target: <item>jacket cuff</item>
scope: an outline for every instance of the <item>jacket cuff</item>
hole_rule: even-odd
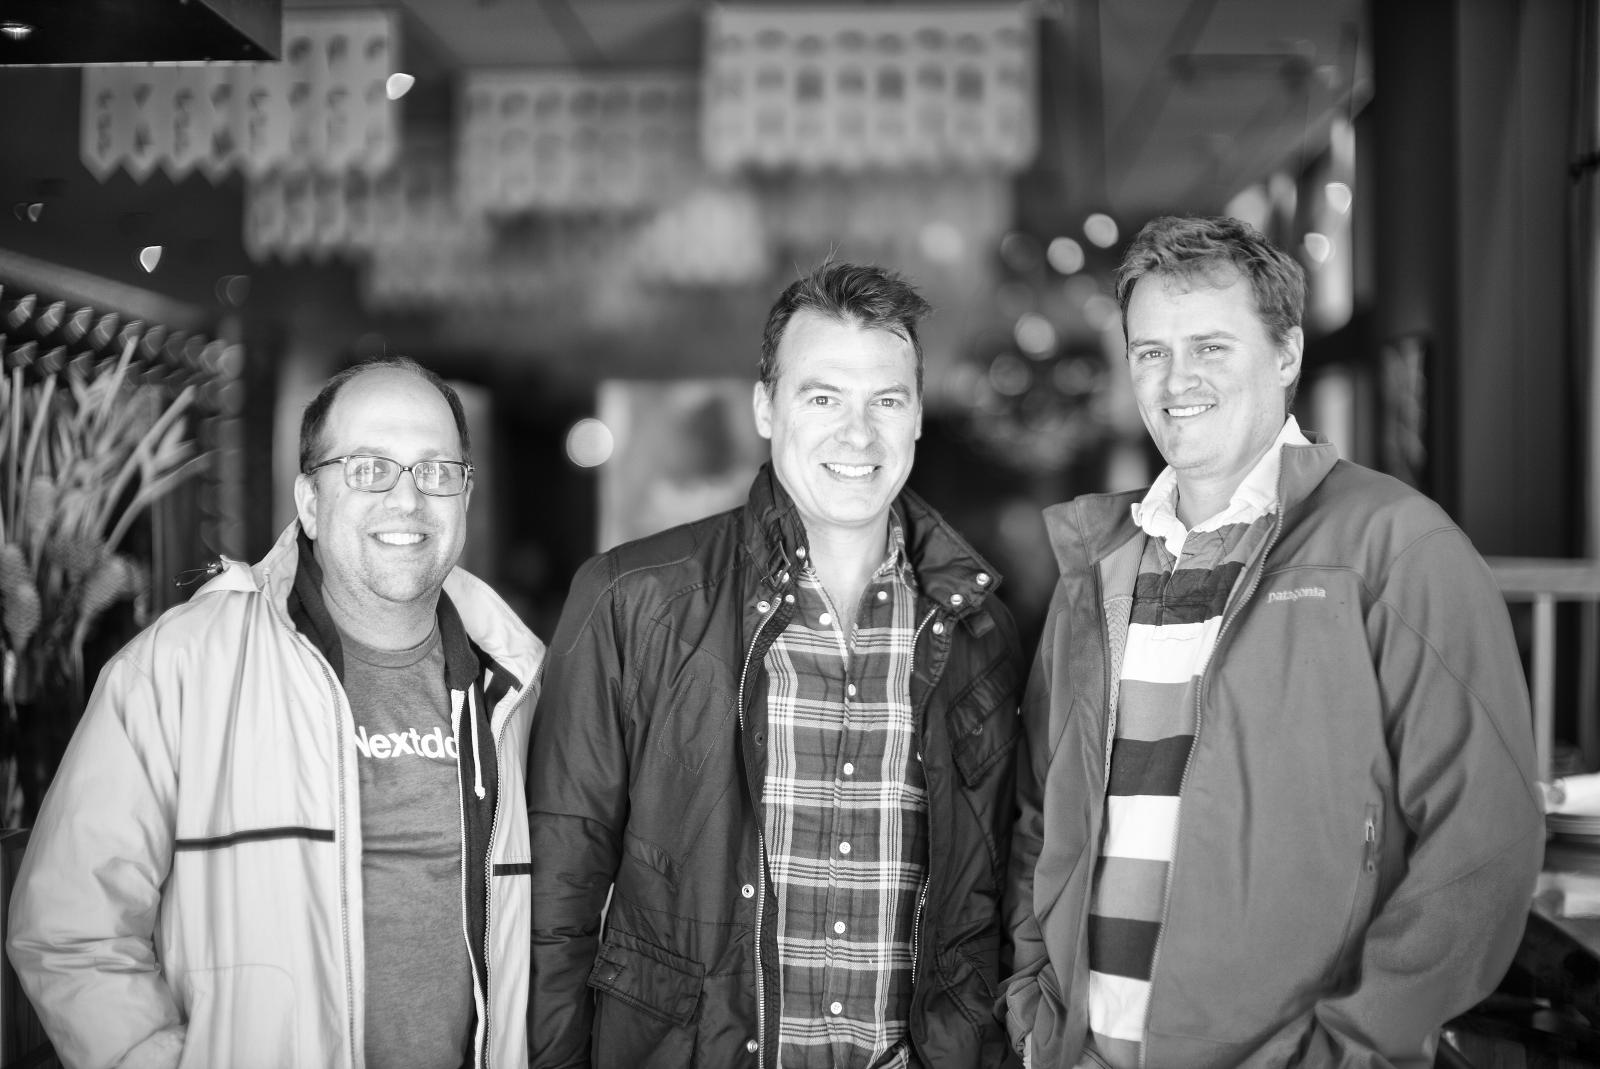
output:
[[[156,1032],[132,1048],[119,1064],[119,1069],[177,1069],[184,1047],[186,1031],[183,1026],[175,1025]]]

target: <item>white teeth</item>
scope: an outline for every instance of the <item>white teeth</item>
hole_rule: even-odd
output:
[[[374,537],[381,542],[390,545],[401,546],[418,544],[423,541],[424,536],[419,533],[378,533]]]
[[[853,478],[863,478],[871,474],[875,470],[873,465],[845,465],[830,463],[825,465],[830,471],[843,476]]]
[[[1196,415],[1208,409],[1210,405],[1198,405],[1182,408],[1168,408],[1169,415],[1176,417],[1183,417]]]

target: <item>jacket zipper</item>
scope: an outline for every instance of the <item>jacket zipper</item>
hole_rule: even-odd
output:
[[[1180,836],[1183,811],[1181,801],[1185,792],[1195,750],[1198,744],[1202,718],[1202,698],[1211,666],[1230,626],[1253,596],[1260,583],[1266,560],[1281,534],[1286,511],[1282,493],[1282,476],[1280,471],[1278,491],[1278,511],[1272,533],[1258,554],[1259,567],[1255,568],[1248,587],[1223,619],[1207,659],[1207,664],[1196,681],[1194,735],[1180,782],[1179,795],[1180,803],[1173,833],[1171,854],[1156,946],[1153,952],[1150,973],[1153,988],[1169,917],[1171,893],[1176,881],[1177,844]],[[1149,1023],[1153,999],[1147,999],[1139,1061],[1141,1069],[1147,1067]]]
[[[494,734],[492,710],[484,709],[485,718],[488,723],[496,774],[496,794],[489,838],[484,855],[484,874],[485,880],[483,953],[485,984],[484,990],[483,1041],[480,1057],[480,1065],[487,1069],[490,1061],[488,1053],[490,1044],[491,1028],[489,988],[491,963],[490,950],[492,931],[494,894],[493,869],[496,844],[498,839],[504,778],[499,751],[499,737]],[[514,708],[515,695],[507,695],[513,703],[509,708]]]
[[[928,862],[928,870],[925,874],[914,915],[911,952],[912,968],[913,998],[919,974],[921,921],[931,881],[932,869],[932,853],[930,848]],[[914,632],[911,645],[913,658],[922,633],[938,610],[936,606],[929,610]],[[930,846],[931,848],[931,826],[930,828]]]
[[[762,936],[764,925],[766,851],[762,822],[758,813],[756,823],[758,850],[757,908],[754,947],[757,999],[757,1050],[759,1067],[765,1067],[765,987],[761,951]],[[770,610],[757,625],[746,653],[738,690],[738,713],[741,738],[746,732],[745,699],[746,684],[755,648],[766,625],[779,611],[780,601],[775,593]]]
[[[1118,720],[1118,711],[1112,701],[1113,682],[1112,671],[1120,672],[1120,665],[1113,665],[1109,638],[1109,628],[1102,628],[1102,653],[1105,666],[1104,702],[1108,712],[1104,743],[1104,757],[1102,802],[1109,784],[1115,728]],[[1093,569],[1096,600],[1103,614],[1105,602],[1104,585],[1099,565]]]
[[[461,740],[471,735],[463,730],[463,719],[473,715],[469,691],[463,689],[460,709],[453,727],[458,744],[457,770],[458,792],[458,814],[462,855],[461,864],[461,927],[464,944],[468,950],[474,997],[480,1025],[476,1032],[487,1034],[486,992],[480,991],[476,965],[472,960],[472,945],[467,920],[469,912],[467,869],[468,868],[465,787],[462,770],[465,758]],[[475,1064],[481,1065],[483,1048],[475,1035]],[[487,970],[487,957],[484,961]]]

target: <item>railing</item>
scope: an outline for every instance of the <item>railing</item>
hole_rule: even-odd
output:
[[[1538,775],[1541,780],[1550,780],[1554,739],[1556,603],[1560,601],[1588,602],[1590,615],[1600,603],[1600,561],[1539,558],[1489,558],[1488,563],[1507,602],[1532,602],[1533,620],[1531,670],[1529,683],[1532,697]],[[1580,677],[1581,710],[1578,729],[1587,756],[1600,736],[1600,710],[1595,704],[1596,645],[1593,639],[1593,622],[1585,624],[1589,635],[1581,652]]]

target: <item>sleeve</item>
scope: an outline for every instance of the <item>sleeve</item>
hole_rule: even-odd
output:
[[[544,683],[534,721],[529,756],[529,825],[533,864],[531,977],[528,1027],[531,1069],[589,1066],[593,1000],[586,982],[596,957],[602,914],[619,862],[620,843],[628,811],[628,764],[623,727],[622,679],[626,669],[616,631],[613,588],[606,582],[606,557],[587,562],[575,578],[545,662]]]
[[[1365,935],[1355,988],[1318,1002],[1307,1019],[1294,1023],[1297,1041],[1267,1046],[1297,1051],[1295,1065],[1313,1069],[1336,1067],[1429,1069],[1438,1027],[1491,993],[1516,953],[1542,857],[1544,831],[1535,778],[1530,708],[1524,677],[1502,598],[1486,566],[1460,531],[1452,527],[1433,532],[1407,549],[1391,569],[1368,616],[1368,631],[1385,708],[1389,744],[1408,844],[1405,873],[1372,918]]]
[[[64,1064],[84,1069],[122,1065],[143,1067],[176,1065],[183,1037],[179,1007],[162,973],[153,942],[163,883],[171,866],[176,772],[158,714],[160,699],[152,680],[125,651],[104,670],[41,808],[16,880],[9,918],[9,952],[14,969]]]
[[[1016,765],[1016,820],[1013,828],[1005,909],[1012,951],[1012,975],[1005,981],[1003,1002],[1006,1023],[1013,1050],[1021,1055],[1036,1018],[1040,996],[1038,973],[1048,965],[1047,952],[1033,905],[1034,874],[1043,844],[1043,797],[1051,749],[1049,741],[1051,677],[1050,652],[1055,648],[1057,624],[1062,615],[1053,599],[1021,706],[1022,730]]]

